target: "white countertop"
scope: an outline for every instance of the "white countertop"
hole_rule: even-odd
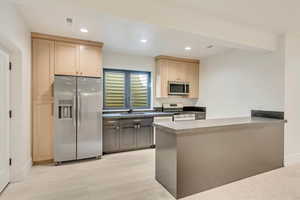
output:
[[[283,123],[287,122],[285,120],[268,118],[252,117],[254,118],[248,117],[240,117],[238,118],[234,118],[214,119],[202,120],[190,121],[170,122],[158,122],[154,123],[155,126],[167,129],[170,131],[177,133],[179,132],[194,131],[198,129],[211,128],[222,127],[238,125],[252,124],[271,123]]]

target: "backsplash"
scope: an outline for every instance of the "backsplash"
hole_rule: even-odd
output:
[[[181,103],[185,106],[195,106],[198,100],[199,99],[190,99],[177,97],[173,97],[171,98],[155,98],[154,101],[154,105],[152,106],[157,107],[161,107],[163,103]]]

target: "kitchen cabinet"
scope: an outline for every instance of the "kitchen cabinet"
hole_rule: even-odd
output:
[[[131,150],[136,148],[136,128],[134,127],[121,127],[120,132],[120,150],[122,151],[127,150]]]
[[[103,76],[102,61],[102,49],[98,47],[84,45],[80,45],[79,50],[79,72],[80,76],[97,77],[101,77]]]
[[[85,45],[81,45],[63,42],[55,42],[55,74],[62,75],[84,76],[91,77],[101,77],[103,69],[102,68],[102,52],[100,47],[97,47]]]
[[[102,77],[102,53],[101,51],[103,43],[56,36],[36,33],[32,33],[32,157],[34,164],[52,161],[53,159],[53,105],[53,88],[54,76],[55,74],[62,75],[85,76],[98,77]]]
[[[35,102],[33,105],[33,139],[32,137],[33,145],[33,162],[38,163],[44,161],[51,161],[53,158],[53,102],[51,101],[42,101],[40,102]]]
[[[172,97],[168,95],[168,81],[188,82],[190,85],[190,94],[186,98],[199,98],[199,91],[198,93],[199,86],[199,60],[179,58],[172,57],[166,56],[156,56],[155,81],[155,90],[156,98],[167,97]]]
[[[188,63],[186,66],[185,71],[186,69],[186,81],[190,83],[190,91],[189,98],[198,98],[199,96],[199,65],[194,63]]]
[[[52,89],[54,78],[54,41],[50,41],[41,39],[34,39],[32,42],[32,87],[32,98],[34,101],[39,100],[49,100],[53,99],[53,89]]]
[[[62,75],[72,75],[74,76],[78,74],[79,68],[78,61],[79,57],[78,50],[78,45],[70,43],[64,42],[55,42],[55,74]]]
[[[104,142],[103,143],[103,152],[108,153],[116,152],[119,151],[119,129],[118,127],[104,126],[103,129],[103,141],[106,141]]]
[[[103,153],[110,153],[117,152],[126,151],[145,148],[149,148],[153,146],[153,129],[152,125],[153,121],[153,118],[142,118],[138,119],[133,119],[104,119],[103,134]]]
[[[149,147],[154,144],[153,139],[153,127],[151,126],[141,126],[136,129],[136,137],[137,143],[136,141],[137,147],[138,148],[144,148]]]
[[[32,142],[33,140],[32,148],[32,152],[33,162],[36,163],[43,161],[51,161],[53,158],[53,92],[54,70],[54,41],[52,41],[41,39],[33,39],[32,42]]]
[[[168,62],[169,61],[160,59],[156,61],[155,76],[155,90],[156,98],[164,97],[168,97],[168,79],[169,73],[168,66]]]

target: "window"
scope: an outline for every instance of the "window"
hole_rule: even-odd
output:
[[[143,108],[150,108],[151,90],[151,81],[150,72],[134,71],[124,70],[120,70],[104,69],[104,109],[123,109],[136,108],[134,109]]]

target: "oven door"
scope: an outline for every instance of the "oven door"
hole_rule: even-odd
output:
[[[189,90],[186,83],[182,82],[169,82],[168,85],[169,91],[169,95],[176,95],[183,96],[188,95],[188,90]]]

